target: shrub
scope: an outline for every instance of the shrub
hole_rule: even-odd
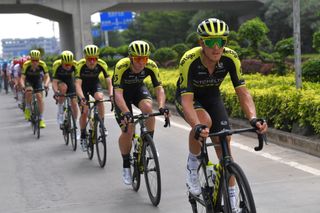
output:
[[[319,58],[317,59],[311,59],[307,61],[302,64],[302,74],[303,80],[304,80],[312,82],[320,82],[320,60]]]
[[[162,47],[164,48],[159,48],[159,49],[155,51],[153,59],[154,58],[161,66],[166,67],[167,67],[170,62],[176,62],[176,61],[178,58],[178,53],[172,49],[168,47]]]
[[[173,44],[172,49],[175,50],[178,54],[178,55],[179,60],[188,49],[189,49],[187,45],[183,43],[179,43],[174,45]]]

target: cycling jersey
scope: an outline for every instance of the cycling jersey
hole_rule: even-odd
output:
[[[202,63],[201,55],[202,47],[195,47],[185,53],[180,62],[179,68],[180,72],[180,76],[177,84],[178,92],[182,95],[185,93],[193,93],[196,100],[211,97],[220,97],[220,92],[219,87],[228,73],[230,75],[234,88],[245,85],[245,81],[241,77],[241,64],[236,52],[231,49],[225,47],[221,58],[217,64],[213,73],[209,74],[208,70]]]
[[[96,92],[100,92],[103,90],[102,89],[99,78],[100,73],[103,73],[104,77],[104,78],[108,78],[109,76],[107,72],[108,67],[106,63],[102,60],[98,58],[97,64],[93,70],[89,69],[86,64],[86,59],[84,58],[77,62],[75,78],[77,79],[81,79],[82,81],[82,87],[83,93],[85,97],[88,101],[88,98],[89,100],[88,93],[93,97]]]
[[[38,65],[34,70],[32,67],[32,62],[30,59],[23,64],[22,75],[24,75],[26,77],[26,81],[34,84],[37,82],[42,81],[43,74],[44,75],[48,73],[48,69],[46,64],[44,61],[40,60]]]
[[[135,74],[131,70],[130,66],[131,62],[129,58],[123,58],[116,64],[112,81],[113,82],[113,86],[115,90],[123,90],[123,97],[129,110],[132,114],[132,104],[138,107],[139,102],[144,99],[148,99],[152,100],[152,96],[144,83],[143,84],[144,79],[150,75],[153,86],[156,87],[161,86],[161,82],[158,68],[155,62],[150,59],[149,58],[144,69],[140,72]],[[119,107],[115,104],[115,116],[118,123],[121,128],[121,111]]]
[[[194,94],[194,109],[205,109],[211,118],[212,122],[212,126],[209,132],[217,132],[223,129],[230,129],[227,112],[220,96],[220,92],[219,87],[228,73],[230,75],[234,88],[240,87],[245,85],[245,81],[241,77],[241,64],[236,52],[231,49],[225,47],[221,58],[217,64],[213,73],[209,74],[208,70],[202,63],[201,55],[202,47],[196,47],[186,52],[180,61],[179,70],[180,68],[180,76],[177,85],[176,98],[175,102],[177,110],[182,117],[184,117],[182,104],[181,103],[181,96],[185,94]]]
[[[17,78],[21,77],[21,72],[22,68],[20,64],[16,64],[15,66],[14,64],[13,71],[13,75],[16,79]]]
[[[149,58],[145,67],[141,72],[136,74],[132,72],[130,68],[131,62],[129,58],[123,58],[116,64],[113,77],[113,83],[114,89],[122,89],[124,90],[137,87],[138,86],[140,86],[144,84],[143,82],[146,77],[150,76],[154,87],[161,86],[161,82],[158,68],[155,62],[150,59]]]
[[[75,93],[74,79],[74,75],[76,68],[76,61],[74,61],[72,67],[71,66],[70,70],[67,70],[62,67],[62,63],[61,59],[57,60],[53,63],[53,71],[52,75],[53,79],[55,79],[66,84],[67,86],[67,93]]]

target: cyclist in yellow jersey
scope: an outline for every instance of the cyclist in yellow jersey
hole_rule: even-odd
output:
[[[198,25],[197,32],[200,38],[200,47],[196,47],[186,52],[180,61],[179,69],[180,71],[180,76],[177,83],[176,106],[180,114],[192,128],[189,135],[189,154],[187,164],[187,183],[190,193],[197,195],[201,194],[201,189],[197,170],[199,163],[197,157],[201,151],[199,137],[204,138],[208,137],[209,132],[217,132],[223,129],[230,129],[227,112],[220,96],[220,91],[219,87],[227,74],[230,75],[234,88],[239,100],[241,107],[252,126],[257,127],[259,132],[264,133],[268,130],[265,121],[262,125],[257,121],[255,105],[251,96],[245,85],[245,82],[241,75],[241,64],[236,52],[232,49],[225,47],[229,33],[229,27],[224,21],[214,18],[210,18],[203,21]],[[215,147],[218,158],[222,155],[220,147]],[[220,138],[214,137],[210,139],[214,142],[213,143],[218,144]],[[230,183],[230,196],[234,191],[234,183]],[[228,137],[228,144],[230,147],[230,137]]]
[[[103,60],[99,59],[99,48],[95,45],[87,45],[84,49],[85,58],[79,60],[77,64],[76,71],[75,79],[76,92],[81,101],[80,103],[82,108],[81,111],[80,121],[81,137],[80,142],[82,150],[85,151],[87,150],[87,146],[85,138],[86,136],[86,124],[88,113],[88,109],[87,102],[90,94],[95,100],[103,100],[104,96],[102,91],[102,87],[98,76],[102,73],[105,81],[108,88],[108,92],[111,99],[113,95],[113,89],[110,77],[107,72],[108,66]],[[97,104],[98,113],[101,119],[104,121],[104,106],[103,101]]]
[[[57,96],[58,94],[65,95],[68,93],[75,93],[74,77],[75,76],[76,64],[77,63],[74,59],[74,54],[70,51],[66,50],[61,53],[60,58],[53,63],[53,70],[52,75],[53,79],[52,82],[52,86],[54,93],[54,98],[58,101],[57,122],[59,125],[63,125],[64,117],[63,104],[66,98],[62,96]],[[76,94],[71,99],[72,114],[76,120],[78,116],[78,108]]]
[[[140,109],[142,113],[152,113],[152,96],[143,82],[146,77],[150,76],[156,93],[158,103],[159,111],[165,113],[165,117],[169,115],[169,111],[165,106],[165,95],[163,87],[162,87],[158,68],[155,62],[149,59],[150,49],[148,42],[138,40],[130,43],[128,50],[129,57],[123,58],[116,64],[112,81],[114,86],[115,106],[115,115],[118,123],[122,131],[119,140],[119,146],[123,161],[123,182],[128,185],[131,185],[130,157],[131,143],[134,132],[134,128],[132,122],[132,104],[133,104]],[[152,117],[146,120],[147,129],[151,134],[153,136],[155,124],[155,119]]]
[[[48,69],[45,62],[39,59],[41,54],[39,50],[30,50],[30,60],[27,60],[23,65],[21,80],[21,86],[25,91],[25,104],[26,102],[25,111],[25,116],[26,120],[30,120],[30,107],[31,103],[32,95],[30,90],[34,90],[36,92],[36,96],[39,104],[40,117],[40,121],[39,125],[42,129],[46,127],[45,123],[43,119],[44,105],[42,93],[41,91],[42,87],[42,82],[44,82],[44,87],[47,92],[50,81],[50,78],[48,73]]]

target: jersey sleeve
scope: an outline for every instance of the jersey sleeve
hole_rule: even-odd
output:
[[[80,60],[76,63],[76,65],[75,78],[78,79],[80,79],[81,78],[80,73],[83,66],[83,64],[84,66],[86,62],[85,59],[82,59]]]
[[[39,62],[39,67],[40,65],[43,69],[44,74],[47,74],[48,72],[48,68],[45,62],[41,60]]]
[[[146,65],[146,69],[149,70],[151,79],[152,81],[153,87],[157,87],[162,85],[162,83],[160,77],[160,73],[158,67],[155,62],[150,59],[149,59]]]
[[[241,63],[239,58],[237,54],[234,50],[227,48],[225,48],[224,53],[225,55],[231,59],[233,63],[229,63],[231,64],[229,68],[229,74],[234,87],[235,88],[246,85],[245,84],[245,82],[241,74]]]
[[[56,60],[53,64],[52,73],[52,77],[55,78],[56,78],[56,75],[58,67],[61,65],[61,60]]]
[[[119,60],[116,65],[114,69],[114,72],[112,80],[113,85],[114,89],[123,89],[123,76],[126,70],[129,69],[130,65],[130,60],[128,58],[124,58],[120,60]]]
[[[101,66],[103,75],[104,75],[104,78],[106,78],[110,77],[108,73],[107,72],[108,68],[107,63],[102,60],[103,59],[98,59],[98,64]]]
[[[23,65],[22,70],[22,75],[25,75],[28,67],[31,65],[31,60],[27,60]]]

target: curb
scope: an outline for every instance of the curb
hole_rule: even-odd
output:
[[[278,145],[296,150],[319,157],[320,157],[320,140],[317,138],[312,138],[299,135],[292,133],[286,132],[272,128],[268,128],[267,137],[268,142],[273,143]],[[249,122],[243,119],[230,118],[229,116],[229,120],[232,128],[244,128],[249,127]],[[179,115],[174,105],[172,104],[167,103],[167,106],[172,114],[180,116]],[[242,134],[251,137],[256,137],[256,135],[251,133],[246,133]],[[154,101],[154,105],[157,109],[157,103],[158,102]]]

